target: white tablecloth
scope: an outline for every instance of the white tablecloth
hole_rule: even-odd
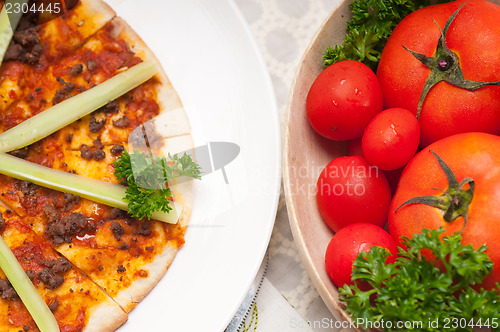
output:
[[[234,0],[247,21],[255,38],[269,70],[276,94],[282,129],[285,121],[286,104],[290,88],[301,57],[317,30],[328,15],[337,5],[338,0]],[[288,220],[283,193],[280,199],[279,209],[269,248],[270,261],[268,267],[267,280],[263,288],[265,293],[258,300],[261,312],[266,311],[259,316],[259,331],[301,331],[293,314],[282,308],[278,308],[279,301],[274,302],[277,308],[270,308],[268,301],[272,300],[273,288],[277,289],[301,317],[312,323],[333,319],[333,317],[319,296],[311,282],[301,262],[293,239]],[[268,319],[273,319],[275,324],[269,324]],[[268,315],[275,309],[276,315]]]

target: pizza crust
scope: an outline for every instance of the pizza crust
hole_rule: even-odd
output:
[[[85,327],[83,331],[86,332],[106,332],[115,330],[126,322],[129,316],[115,303],[110,299],[107,302],[103,303],[98,306],[92,311],[91,316]]]
[[[168,245],[164,248],[163,252],[155,257],[154,261],[144,266],[144,269],[148,270],[149,274],[147,278],[136,279],[131,286],[114,297],[115,301],[128,313],[147,295],[162,278],[168,269],[175,257],[179,249]]]
[[[66,14],[44,24],[40,35],[41,39],[48,47],[45,51],[49,53],[52,58],[57,59],[62,56],[66,55],[74,49],[80,46],[87,39],[107,23],[114,18],[116,14],[112,8],[103,1],[99,0],[80,0],[79,4]],[[67,34],[62,36],[63,31]]]
[[[157,65],[158,71],[156,77],[160,83],[157,87],[158,101],[157,99],[160,109],[160,113],[167,112],[181,108],[182,110],[182,105],[178,95],[164,71],[159,61],[154,54],[144,42],[137,34],[124,20],[119,17],[115,17],[112,21],[114,30],[112,35],[116,38],[123,39],[134,53],[139,57],[145,61],[152,61]]]

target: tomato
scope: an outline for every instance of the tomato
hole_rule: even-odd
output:
[[[378,167],[383,170],[394,170],[402,167],[413,157],[417,150],[419,144],[420,134],[419,124],[415,116],[407,110],[399,108],[390,108],[376,115],[370,122],[364,132],[362,139],[362,149],[365,157],[369,163]]]
[[[343,228],[332,237],[326,250],[325,263],[327,272],[330,278],[338,288],[347,285],[353,285],[351,278],[353,264],[358,254],[363,251],[368,252],[372,246],[378,246],[388,249],[391,254],[386,260],[386,264],[393,263],[397,255],[397,248],[396,243],[390,235],[384,230],[376,225],[364,223],[356,223]]]
[[[348,157],[339,157],[331,161],[320,174],[317,184],[317,202],[319,210],[324,220],[333,231],[338,231],[343,227],[350,224],[362,222],[371,223],[383,227],[386,222],[391,196],[389,185],[385,176],[377,167],[369,165],[367,161],[361,156],[350,156]]]
[[[397,190],[390,207],[388,220],[389,232],[397,241],[402,236],[410,237],[424,229],[437,229],[442,226],[447,230],[445,235],[451,235],[455,232],[462,232],[463,243],[470,244],[477,250],[483,243],[488,246],[487,254],[494,263],[493,272],[484,280],[483,287],[493,288],[496,282],[500,282],[500,171],[500,136],[482,133],[464,133],[445,138],[432,144],[417,154],[406,166],[401,176]],[[438,197],[442,200],[441,207],[418,203],[401,206],[410,199],[424,196]],[[449,182],[445,171],[446,167],[442,168],[433,152],[449,167],[456,181]],[[472,193],[470,181],[466,178],[473,179],[474,189]],[[454,214],[445,212],[451,204],[455,206],[449,210]],[[465,224],[465,215],[469,216]]]
[[[360,138],[355,138],[357,139],[350,140],[348,144],[348,156],[364,156],[363,154],[362,147],[361,142],[362,144],[362,139]]]
[[[385,107],[399,107],[407,109],[417,115],[421,96],[422,102],[419,118],[421,130],[421,146],[423,147],[442,138],[459,133],[480,131],[500,135],[500,87],[494,83],[500,81],[500,6],[485,0],[461,0],[449,3],[426,7],[414,12],[401,21],[394,30],[383,50],[377,71],[377,75],[382,88]],[[437,46],[441,35],[441,28],[445,34],[445,44],[453,54],[447,55],[444,49]],[[410,51],[421,53],[430,62],[429,67],[415,57]],[[422,96],[427,81],[431,87],[426,96]],[[472,90],[478,82],[492,83],[492,85],[477,86],[477,90]],[[444,31],[447,20],[450,24],[449,29]],[[463,4],[454,19],[451,17]],[[460,80],[459,70],[465,80]],[[447,81],[442,81],[443,76]]]
[[[373,116],[382,110],[382,96],[381,89],[376,76],[370,68],[360,62],[348,60],[336,63],[325,69],[314,81],[309,91],[306,102],[307,116],[312,127],[321,135],[327,138],[337,140],[346,140],[361,137],[364,129]]]

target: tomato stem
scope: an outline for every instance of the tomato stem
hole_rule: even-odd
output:
[[[404,206],[411,204],[423,204],[435,207],[442,211],[443,211],[443,219],[447,222],[451,222],[460,217],[464,217],[464,229],[468,219],[468,209],[473,198],[475,186],[474,180],[469,177],[464,178],[459,184],[453,172],[445,162],[433,151],[428,150],[433,153],[446,176],[448,181],[448,190],[440,190],[444,193],[440,196],[432,195],[415,197],[405,202],[394,211],[396,212]],[[463,189],[468,183],[469,189]]]
[[[446,34],[451,24],[465,3],[464,3],[449,17],[442,31],[439,25],[434,21],[441,33],[434,57],[429,57],[421,53],[415,52],[403,46],[410,53],[419,61],[431,70],[424,86],[419,100],[417,112],[417,119],[419,119],[423,104],[427,95],[434,85],[442,81],[445,81],[457,87],[473,91],[485,86],[494,85],[499,85],[500,82],[486,82],[466,80],[461,69],[458,55],[449,49],[446,44]]]

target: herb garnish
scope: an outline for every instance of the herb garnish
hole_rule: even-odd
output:
[[[169,155],[170,162],[164,157],[159,157],[142,152],[134,151],[131,155],[125,150],[117,161],[114,162],[115,169],[114,174],[117,180],[126,182],[127,186],[124,199],[128,201],[128,213],[132,216],[139,219],[146,218],[150,219],[154,211],[161,211],[167,213],[173,209],[170,205],[172,197],[171,189],[166,186],[167,182],[181,176],[187,176],[197,179],[201,179],[201,171],[200,166],[195,163],[190,156],[185,153],[181,158],[177,154],[173,155]]]
[[[385,264],[389,251],[379,247],[373,247],[370,252],[361,252],[355,260],[352,277],[354,281],[368,283],[372,288],[368,290],[362,290],[357,285],[340,288],[340,299],[347,302],[347,312],[355,319],[361,318],[372,322],[384,320],[393,322],[392,330],[396,331],[396,322],[401,321],[422,322],[422,328],[415,331],[445,331],[443,324],[454,319],[466,321],[467,325],[461,329],[445,329],[450,331],[459,330],[463,331],[472,330],[471,325],[490,325],[495,332],[500,323],[500,297],[497,290],[477,290],[471,287],[478,284],[492,271],[493,264],[487,255],[485,244],[475,251],[471,245],[462,245],[462,235],[457,234],[439,239],[444,230],[424,230],[421,234],[417,234],[411,239],[403,238],[403,244],[407,247],[406,251],[400,248],[398,258],[394,264]],[[435,257],[432,262],[421,254],[424,249],[432,253]],[[429,327],[428,322],[438,320],[440,325],[437,329]]]
[[[347,35],[342,45],[337,45],[333,47],[328,47],[326,52],[323,56],[323,60],[325,68],[337,62],[344,60],[356,60],[364,63],[375,70],[383,48],[393,30],[400,21],[406,16],[416,10],[431,4],[429,0],[355,0],[349,5],[352,11],[352,18],[347,24]],[[437,1],[442,3],[448,1]]]

